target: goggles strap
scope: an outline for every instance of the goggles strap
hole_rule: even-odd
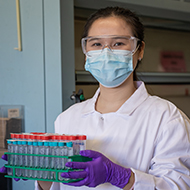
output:
[[[134,52],[131,54],[134,55],[136,53],[140,46],[140,43],[136,48]]]

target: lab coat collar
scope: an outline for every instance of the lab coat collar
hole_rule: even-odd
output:
[[[149,96],[149,95],[144,84],[145,83],[141,81],[137,81],[135,82],[137,87],[137,89],[136,90],[126,102],[118,109],[116,113],[119,114],[123,115],[124,116],[130,116]]]
[[[140,81],[138,81],[134,83],[136,83],[137,89],[127,101],[115,112],[117,114],[122,116],[120,117],[130,116],[135,110],[137,108],[147,99],[149,95],[144,84],[144,82]],[[91,99],[87,100],[88,102],[85,108],[82,113],[83,116],[86,116],[90,114],[97,113],[97,112],[95,109],[95,104],[97,99],[100,92],[100,88],[98,88],[95,94]],[[109,114],[108,112],[107,114]]]

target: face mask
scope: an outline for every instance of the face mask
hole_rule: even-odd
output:
[[[113,52],[107,48],[106,48],[102,51],[103,50],[98,50],[89,52],[91,56],[87,56],[86,62],[85,65],[85,70],[90,72],[99,83],[108,88],[111,88],[116,87],[122,84],[130,75],[133,71],[133,56],[131,52],[126,50],[113,50]]]

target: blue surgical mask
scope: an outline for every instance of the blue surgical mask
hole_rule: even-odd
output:
[[[103,50],[98,50],[89,52],[91,56],[87,56],[87,57],[85,65],[85,70],[90,72],[99,83],[104,86],[108,88],[113,88],[118,86],[122,84],[130,75],[133,71],[133,56],[131,52],[126,50],[113,50],[113,51],[107,48],[106,48],[102,51]]]

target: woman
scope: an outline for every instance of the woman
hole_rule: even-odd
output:
[[[82,181],[64,185],[54,183],[50,189],[75,189],[75,187],[82,189],[88,189],[88,187],[97,187],[94,189],[117,189],[122,188],[127,190],[132,188],[140,190],[165,189],[169,190],[180,189],[184,190],[190,188],[190,146],[189,138],[190,124],[188,118],[170,102],[148,94],[143,82],[134,82],[135,75],[134,71],[143,56],[145,45],[143,41],[143,26],[140,22],[137,16],[130,11],[125,9],[116,7],[114,8],[109,7],[98,11],[90,17],[85,26],[84,35],[82,41],[82,47],[86,57],[85,69],[89,71],[99,82],[100,86],[93,98],[81,103],[74,105],[58,116],[55,122],[55,131],[62,134],[84,133],[88,136],[87,149],[97,151],[82,151],[81,155],[93,158],[93,162],[83,163],[70,163],[66,166],[85,170],[78,172],[63,173],[62,177],[79,178],[85,178]]]
[[[135,75],[135,69],[143,56],[145,44],[143,40],[144,35],[143,26],[136,15],[130,11],[122,8],[114,7],[109,7],[104,9],[99,10],[89,18],[86,25],[82,42],[83,51],[86,57],[85,69],[89,71],[99,82],[100,86],[93,98],[74,105],[59,115],[55,122],[55,132],[62,134],[85,134],[88,136],[87,145],[88,150],[79,152],[82,156],[92,157],[93,161],[82,163],[67,163],[68,167],[83,169],[82,171],[75,172],[63,173],[61,177],[72,178],[85,178],[81,181],[67,184],[44,182],[40,181],[36,182],[36,189],[66,190],[73,189],[89,189],[90,186],[100,190],[110,189],[109,190],[121,189],[150,190],[154,189],[161,190],[165,189],[169,190],[180,189],[185,190],[190,188],[190,143],[189,141],[190,123],[187,117],[171,103],[158,97],[149,95],[146,90],[144,83],[134,81]]]

